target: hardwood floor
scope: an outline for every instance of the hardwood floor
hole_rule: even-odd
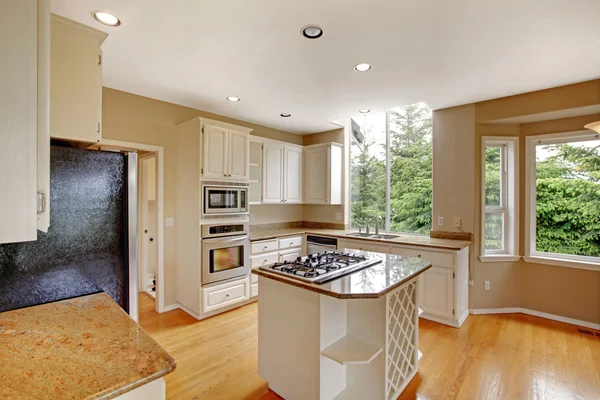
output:
[[[577,327],[523,314],[470,316],[460,330],[425,320],[420,321],[419,349],[425,354],[421,360],[418,373],[401,396],[402,400],[411,399],[600,399],[600,336],[591,336],[578,332]],[[281,399],[271,391],[257,373],[257,304],[254,303],[199,322],[181,310],[160,314],[154,312],[154,301],[145,295],[140,295],[140,325],[177,360],[177,370],[166,377],[168,399],[209,399],[213,400],[260,399]]]

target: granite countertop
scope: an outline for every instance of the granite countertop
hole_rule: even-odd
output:
[[[463,241],[444,239],[431,238],[428,236],[420,235],[400,234],[398,238],[390,240],[367,238],[359,238],[346,235],[356,231],[345,230],[325,229],[302,227],[298,228],[288,228],[265,230],[251,231],[250,236],[250,241],[266,240],[284,236],[307,234],[321,235],[351,240],[360,240],[390,244],[408,245],[426,247],[448,250],[461,250],[471,244],[469,241]]]
[[[365,255],[367,259],[379,259],[383,262],[367,268],[360,270],[338,279],[322,284],[318,284],[306,282],[292,278],[288,278],[283,275],[269,272],[261,269],[253,269],[252,273],[260,276],[301,288],[340,299],[363,299],[378,298],[411,280],[431,267],[430,263],[420,258],[363,251],[354,253]]]
[[[176,368],[176,361],[136,323],[105,293],[100,293],[67,300],[0,313],[0,357],[2,365],[0,369],[0,399],[111,399],[166,375]]]

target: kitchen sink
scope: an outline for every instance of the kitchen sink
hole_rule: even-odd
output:
[[[376,239],[387,240],[391,240],[399,237],[399,235],[391,234],[382,234],[376,235],[369,233],[370,234],[364,233],[360,233],[356,232],[354,233],[350,233],[345,236],[364,238]]]
[[[365,233],[361,233],[355,232],[357,233],[350,233],[345,236],[357,237],[364,238],[368,238],[374,235]]]

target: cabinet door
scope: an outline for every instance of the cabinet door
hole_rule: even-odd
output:
[[[69,140],[95,143],[101,139],[102,82],[102,53],[100,45],[106,36],[104,33],[58,16],[53,15],[51,25],[51,85],[50,89],[51,97],[51,137]]]
[[[433,266],[419,277],[419,307],[426,313],[435,316],[447,319],[454,319],[453,313],[454,283],[453,275],[454,269],[438,267]]]
[[[228,175],[229,179],[242,180],[247,181],[249,178],[249,134],[247,133],[230,130],[229,132],[228,151]]]
[[[283,192],[282,188],[283,174],[283,145],[267,144],[265,142],[263,150],[263,204],[278,204],[282,203],[282,196]]]
[[[0,79],[0,153],[0,243],[17,242],[36,240],[36,200],[37,182],[36,178],[37,120],[37,1],[33,0],[3,2],[4,10],[0,16],[0,49],[2,53],[2,73]]]
[[[328,163],[329,149],[326,147],[320,147],[320,148],[305,150],[306,157],[305,158],[306,171],[305,178],[305,203],[312,204],[327,204],[329,201],[328,191],[329,183],[329,167]]]
[[[285,204],[298,204],[302,203],[302,149],[294,147],[285,147],[284,164],[284,194],[283,199]]]
[[[222,179],[220,180],[227,179],[228,172],[227,157],[227,152],[228,130],[221,127],[209,125],[204,125],[204,137],[203,144],[204,148],[203,155],[203,177],[207,178]]]

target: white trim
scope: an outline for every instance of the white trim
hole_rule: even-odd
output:
[[[521,313],[538,317],[578,326],[584,327],[597,330],[600,330],[600,324],[561,316],[538,311],[519,307],[515,307],[511,308],[478,309],[472,309],[470,313],[474,315],[497,314]]]
[[[164,299],[164,249],[165,245],[164,224],[164,146],[159,146],[146,144],[107,139],[101,139],[97,145],[105,145],[121,147],[152,152],[156,153],[157,159],[157,181],[158,203],[157,207],[158,219],[158,257],[157,274],[156,303],[156,311],[159,313],[165,312]]]
[[[174,303],[176,304],[173,304],[163,307],[163,312],[166,312],[174,310],[179,309],[182,307],[179,303]]]
[[[550,257],[546,257],[538,255],[544,253],[538,253],[533,256],[524,256],[523,259],[527,262],[532,263],[549,265],[572,268],[588,270],[596,271],[600,271],[600,263],[593,263],[577,260],[572,260]]]
[[[480,224],[480,257],[487,257],[493,254],[501,255],[507,257],[519,253],[519,136],[483,136],[481,144],[481,158],[480,162],[481,174],[480,183],[481,187]],[[485,155],[487,146],[501,146],[501,203],[500,207],[486,207],[485,178]],[[490,212],[504,214],[503,241],[503,250],[485,250],[485,231],[486,215]]]
[[[567,132],[539,135],[526,136],[526,147],[525,162],[526,166],[525,177],[525,187],[526,191],[525,200],[525,256],[523,257],[527,262],[583,269],[600,271],[600,262],[596,262],[600,258],[561,254],[545,253],[536,251],[536,206],[536,202],[531,200],[536,198],[536,144],[545,143],[549,144],[564,143],[597,139],[599,134],[586,130]]]
[[[419,315],[419,318],[427,319],[428,320],[456,328],[460,328],[460,326],[464,321],[468,315],[468,309],[464,315],[458,320],[448,319],[435,316],[432,315],[424,312]],[[461,323],[460,319],[462,319]]]
[[[489,255],[481,256],[480,255],[479,260],[484,263],[503,262],[515,262],[520,260],[522,256],[518,255],[502,254],[495,255],[492,255],[488,254]]]

